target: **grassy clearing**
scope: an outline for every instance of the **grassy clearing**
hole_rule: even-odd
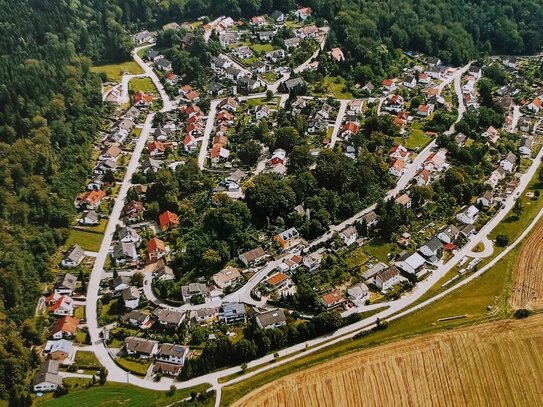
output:
[[[124,369],[129,371],[137,375],[141,376],[145,376],[150,366],[150,361],[133,359],[128,359],[120,357],[115,359],[115,363]]]
[[[104,233],[108,223],[108,219],[104,218],[102,218],[97,226],[76,226],[74,229],[95,233]]]
[[[77,244],[85,250],[97,252],[100,248],[103,237],[102,233],[88,231],[77,229],[71,229],[65,244],[64,247],[68,248],[75,244]]]
[[[206,384],[186,389],[179,389],[173,395],[169,395],[165,392],[154,391],[124,384],[112,383],[107,383],[101,387],[97,385],[88,389],[84,389],[84,384],[88,383],[91,379],[82,381],[75,379],[66,379],[66,383],[73,385],[78,384],[78,388],[71,387],[69,394],[58,398],[51,398],[47,400],[36,399],[34,404],[47,407],[93,407],[97,406],[104,407],[118,407],[122,406],[137,407],[163,407],[174,403],[189,397],[192,391],[200,393],[207,390],[210,386]]]
[[[247,105],[253,107],[267,105],[271,107],[276,107],[278,104],[281,98],[275,97],[268,101],[267,98],[257,98],[247,99]]]
[[[122,77],[123,73],[134,74],[140,74],[144,73],[143,69],[134,61],[127,61],[122,63],[116,64],[110,64],[98,66],[91,67],[91,71],[93,72],[106,74],[108,81],[120,82]]]
[[[130,80],[129,85],[129,91],[135,92],[140,91],[153,94],[159,94],[151,78],[145,78],[134,78]]]
[[[79,368],[84,369],[98,369],[102,366],[92,351],[85,351],[77,350],[75,358],[75,363]]]
[[[381,261],[387,263],[388,261],[388,254],[394,251],[396,247],[393,243],[383,243],[376,239],[374,239],[369,242],[363,246],[363,251],[371,256],[376,258]]]
[[[427,136],[426,136],[422,130],[414,128],[411,132],[409,136],[405,138],[401,137],[396,137],[395,141],[404,145],[407,149],[415,151],[420,151],[429,144],[433,139]]]
[[[361,249],[363,248],[357,248],[357,249],[351,252],[344,256],[344,260],[346,265],[351,269],[362,266],[363,265],[369,260],[369,256]]]
[[[268,72],[261,75],[263,79],[269,82],[276,82],[280,77],[279,75],[273,72]]]
[[[324,80],[324,86],[330,89],[330,91],[336,98],[341,99],[353,99],[353,94],[346,89],[346,83],[345,79],[339,76],[335,77],[328,76]]]
[[[263,54],[263,53],[267,53],[273,51],[274,48],[272,44],[253,44],[249,47],[256,53]]]

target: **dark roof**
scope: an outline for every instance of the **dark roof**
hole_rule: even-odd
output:
[[[431,251],[435,251],[441,248],[442,248],[442,244],[440,240],[435,236],[433,236],[430,240],[426,242],[424,246],[428,247]]]
[[[272,325],[286,321],[286,317],[284,311],[281,309],[276,309],[278,310],[269,311],[256,316],[256,320],[258,321],[259,325],[265,328],[268,326]]]

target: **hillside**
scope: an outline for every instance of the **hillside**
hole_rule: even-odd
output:
[[[401,341],[354,353],[283,378],[257,389],[233,405],[237,407],[264,406],[346,406],[363,405],[367,406],[400,405],[458,405],[531,406],[539,404],[542,393],[537,390],[543,377],[543,360],[538,346],[543,339],[542,314],[525,320],[503,321]]]

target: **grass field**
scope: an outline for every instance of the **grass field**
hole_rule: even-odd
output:
[[[414,128],[410,134],[407,138],[397,137],[395,140],[395,142],[403,144],[407,149],[415,151],[420,151],[430,143],[432,139],[424,134],[423,130]]]
[[[158,93],[156,88],[151,78],[134,78],[130,80],[129,85],[129,90],[134,92],[141,91],[147,93],[156,94]]]
[[[365,252],[383,262],[388,262],[388,253],[391,253],[393,249],[395,249],[395,245],[391,243],[383,243],[377,240],[378,239],[373,239],[362,247]]]
[[[539,405],[541,398],[540,382],[543,378],[543,354],[539,351],[543,335],[543,315],[538,315],[525,320],[496,322],[463,329],[456,331],[429,335],[358,352],[279,379],[247,395],[237,403],[229,404],[231,400],[225,399],[223,405],[233,405],[237,407],[262,406],[390,406],[445,405],[528,406]]]
[[[72,388],[68,394],[59,398],[51,398],[43,401],[38,399],[34,402],[37,405],[48,407],[93,407],[97,406],[104,407],[119,407],[123,406],[132,407],[163,407],[184,399],[190,396],[191,391],[202,392],[210,387],[207,385],[201,385],[186,389],[180,389],[170,396],[163,392],[149,390],[124,384],[111,383],[107,383],[101,387],[97,385],[88,389],[81,388],[77,389]],[[67,379],[66,383],[75,382],[75,379]]]
[[[131,359],[120,358],[116,358],[114,362],[125,370],[127,370],[137,375],[141,376],[145,376],[148,370],[150,365],[150,361]]]
[[[97,252],[99,249],[103,238],[103,234],[101,233],[76,229],[71,229],[64,247],[68,248],[75,244],[77,244],[85,250]]]
[[[329,88],[331,92],[336,98],[341,99],[352,99],[353,95],[347,90],[345,90],[345,79],[341,77],[329,77],[327,76],[324,80],[324,86]]]
[[[273,51],[274,48],[272,44],[253,44],[249,47],[256,53],[267,53]]]
[[[92,351],[82,351],[78,350],[75,357],[75,363],[79,368],[84,369],[98,369],[102,366]]]
[[[123,63],[115,64],[111,64],[91,67],[91,72],[101,73],[105,73],[109,81],[120,82],[123,73],[136,74],[140,74],[144,73],[143,69],[134,61],[128,61]]]

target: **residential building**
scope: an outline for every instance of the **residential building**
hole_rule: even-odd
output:
[[[132,35],[132,41],[136,46],[139,45],[150,42],[154,42],[154,37],[150,32],[146,31],[142,31]]]
[[[500,162],[500,166],[505,170],[510,173],[513,172],[516,166],[516,155],[510,151]]]
[[[139,258],[136,247],[135,243],[128,243],[118,242],[114,247],[113,254],[115,261],[118,266],[122,266],[133,267],[137,266]]]
[[[120,241],[124,243],[134,243],[136,244],[140,242],[141,238],[135,229],[129,226],[125,226],[120,228],[117,232]]]
[[[169,363],[180,365],[184,364],[189,352],[189,348],[184,346],[168,343],[162,343],[159,347],[156,356],[157,360]]]
[[[164,72],[171,71],[172,67],[172,62],[164,58],[159,58],[155,63],[155,67],[159,70]]]
[[[441,241],[446,244],[450,244],[454,242],[457,238],[459,234],[459,231],[457,227],[453,225],[447,225],[447,226],[443,228],[438,232],[437,237]]]
[[[433,236],[433,237],[418,249],[420,253],[428,258],[433,262],[437,260],[441,253],[443,245],[437,236]]]
[[[153,321],[150,314],[145,313],[138,310],[132,310],[121,317],[121,320],[128,323],[141,329],[146,329],[153,325]]]
[[[406,208],[410,208],[411,206],[411,198],[405,193],[395,198],[395,201],[397,204]]]
[[[60,295],[59,299],[55,298],[54,300],[49,296],[47,300],[49,306],[49,310],[52,315],[59,316],[72,316],[74,311],[73,299],[71,297],[64,295]],[[59,294],[54,292],[50,295],[59,295]]]
[[[348,297],[351,301],[357,305],[363,305],[370,297],[370,292],[366,284],[362,283],[359,283],[354,285],[347,290]]]
[[[222,321],[227,324],[240,323],[244,323],[246,320],[246,314],[245,307],[243,303],[223,303],[222,307],[220,311],[219,316]]]
[[[301,7],[294,12],[294,15],[300,20],[305,20],[312,15],[313,12],[311,8],[309,7]]]
[[[185,314],[179,311],[171,310],[163,308],[156,308],[151,315],[155,318],[159,325],[168,328],[175,328],[179,326],[185,317]]]
[[[301,238],[299,232],[294,228],[290,228],[274,236],[274,241],[278,243],[282,250],[287,250],[297,245],[301,242]]]
[[[474,205],[470,206],[460,213],[456,215],[456,219],[462,223],[465,224],[469,225],[473,225],[476,221],[478,219],[478,215],[479,211]]]
[[[165,242],[155,237],[152,237],[147,244],[147,248],[148,260],[152,263],[156,262],[160,259],[165,256],[169,253],[169,247],[165,243]]]
[[[328,309],[330,309],[340,305],[345,302],[345,299],[342,292],[339,290],[335,290],[331,292],[322,296],[321,299],[322,304]]]
[[[173,271],[171,267],[167,266],[164,260],[164,258],[160,258],[155,264],[153,271],[153,275],[154,275],[156,280],[161,281],[167,281],[175,279],[175,276]]]
[[[409,275],[418,275],[424,270],[424,266],[427,260],[417,252],[411,254],[406,254],[396,261],[395,266],[400,269],[405,273]]]
[[[70,361],[73,357],[74,353],[74,349],[73,344],[71,341],[64,339],[58,340],[47,341],[43,351],[48,354],[48,358],[52,360],[57,361],[61,363]]]
[[[217,308],[200,308],[191,312],[191,319],[193,319],[200,325],[206,325],[210,324],[214,322],[218,319],[219,314]]]
[[[290,283],[290,280],[288,276],[282,272],[281,272],[274,274],[266,279],[266,284],[273,289],[279,289],[286,286]]]
[[[318,252],[313,252],[313,253],[304,257],[303,261],[303,265],[309,269],[309,271],[314,271],[320,267],[322,260],[322,255]]]
[[[285,15],[281,11],[275,10],[275,11],[271,13],[270,17],[275,21],[278,23],[283,23],[285,20]]]
[[[119,275],[113,279],[112,284],[112,288],[115,293],[120,293],[126,289],[130,287],[130,280],[131,280],[130,276],[123,275]]]
[[[197,296],[202,296],[205,300],[209,295],[209,290],[206,284],[202,283],[190,283],[181,287],[183,301],[188,302],[192,297]]]
[[[533,144],[533,138],[531,137],[526,136],[521,138],[521,140],[519,148],[519,153],[522,155],[527,156],[531,156],[532,152]]]
[[[67,295],[71,296],[76,288],[77,284],[77,277],[69,273],[59,274],[55,286],[55,291],[60,294]]]
[[[58,388],[63,386],[63,380],[59,373],[59,362],[54,360],[48,360],[41,363],[39,371],[32,381],[32,385],[34,392],[47,392],[56,391]]]
[[[98,213],[92,210],[90,211],[85,211],[83,212],[81,217],[79,220],[79,224],[82,226],[95,226],[99,225],[101,217]]]
[[[162,230],[164,231],[177,228],[180,224],[178,216],[174,213],[169,211],[166,211],[159,216],[159,224]]]
[[[121,293],[121,294],[123,301],[125,307],[129,309],[134,309],[138,307],[139,305],[140,296],[140,292],[138,288],[133,286],[129,286],[128,288],[124,289]]]
[[[214,275],[213,278],[214,283],[220,288],[223,289],[231,286],[239,282],[242,278],[241,274],[237,268],[230,266],[228,266]]]
[[[240,261],[246,266],[253,266],[253,265],[258,263],[263,260],[268,256],[267,254],[262,247],[257,247],[259,248],[256,248],[241,254],[239,257]]]
[[[477,205],[479,205],[484,208],[487,208],[491,206],[493,202],[493,194],[491,190],[485,190],[477,199]]]
[[[357,240],[358,236],[358,234],[357,230],[354,226],[350,226],[346,228],[346,229],[342,231],[340,235],[345,245],[349,246],[353,244]]]
[[[329,52],[329,54],[330,58],[337,62],[343,62],[345,59],[343,52],[340,48],[332,48]]]
[[[255,318],[257,325],[262,329],[272,329],[277,328],[281,326],[285,326],[287,322],[286,316],[283,309],[278,309],[276,310],[268,311],[258,315]]]
[[[126,337],[124,340],[124,347],[128,355],[137,355],[141,357],[151,357],[155,356],[158,351],[159,342],[152,340],[142,338],[132,337]]]
[[[63,316],[54,323],[49,336],[53,339],[60,339],[64,338],[69,339],[75,337],[77,331],[77,327],[79,323],[79,319],[74,318],[70,316]]]
[[[375,275],[374,279],[374,283],[383,293],[389,289],[400,282],[400,272],[396,266],[390,266],[382,271]]]
[[[373,211],[371,211],[361,217],[360,222],[366,222],[366,223],[368,230],[372,228],[377,225],[378,221],[378,215]]]

